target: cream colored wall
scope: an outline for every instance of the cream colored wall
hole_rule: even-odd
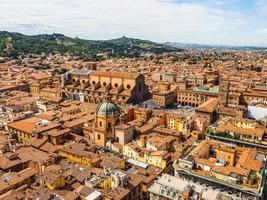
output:
[[[100,83],[102,87],[105,87],[103,83],[105,82],[106,83],[106,87],[111,81],[111,78],[109,77],[102,77],[101,75],[100,79]]]
[[[124,85],[123,83],[124,88],[128,89],[127,88],[127,85],[130,85],[132,90],[135,85],[136,84],[135,79],[124,79]]]
[[[111,83],[113,88],[116,88],[115,86],[115,84],[119,84],[118,85],[117,89],[119,86],[120,88],[123,84],[123,79],[121,78],[116,78],[112,77],[111,79]]]
[[[100,81],[100,77],[98,76],[96,76],[90,75],[90,84],[93,85],[93,81],[95,81],[95,85]]]

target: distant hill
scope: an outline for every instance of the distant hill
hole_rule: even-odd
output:
[[[89,60],[97,60],[106,57],[138,57],[143,54],[158,54],[172,52],[183,51],[177,48],[162,44],[155,43],[150,41],[123,37],[117,39],[96,41],[68,37],[62,34],[46,34],[30,36],[17,33],[13,33],[4,31],[0,31],[0,55],[6,55],[10,56],[15,57],[21,54],[25,54],[32,53],[36,54],[47,53],[45,54],[54,53],[62,53],[60,54],[68,53],[80,59]]]
[[[164,45],[166,45],[178,48],[185,49],[224,49],[241,50],[267,50],[267,47],[248,46],[236,46],[218,45],[214,45],[196,44],[179,43],[175,42],[165,42]]]

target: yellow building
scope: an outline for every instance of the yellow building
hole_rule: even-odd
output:
[[[46,120],[41,119],[36,117],[31,117],[33,118],[27,118],[27,119],[14,122],[11,123],[7,125],[7,130],[12,134],[16,134],[18,141],[21,142],[28,139],[36,136],[37,134],[48,131],[61,126],[60,124]]]
[[[171,158],[170,154],[166,151],[149,151],[133,143],[132,143],[125,145],[123,148],[123,155],[130,158],[134,159],[138,161],[153,165],[157,167],[159,167],[163,169],[167,167],[168,166],[171,159]]]
[[[246,141],[253,143],[260,143],[265,144],[265,142],[263,139],[265,134],[265,130],[264,126],[252,120],[246,119],[225,117],[220,119],[217,124],[213,131],[215,134],[219,134],[223,133],[226,135],[223,137],[230,137],[237,140]]]
[[[169,129],[184,133],[186,133],[190,131],[190,127],[188,123],[187,122],[186,118],[175,114],[171,114],[170,113],[166,114],[166,120],[167,126]]]
[[[60,94],[60,90],[62,90],[58,87],[45,87],[47,88],[42,88],[39,92],[40,96],[41,96],[46,100],[51,101],[58,100],[56,99],[60,100],[61,99]]]
[[[60,188],[64,186],[65,186],[65,178],[60,174],[58,174],[46,171],[47,172],[41,172],[39,176],[39,180],[41,185],[43,185],[47,187],[51,190],[59,189]]]
[[[101,159],[100,167],[103,168],[111,168],[125,170],[125,160],[124,158],[120,158],[116,156],[110,155],[101,155],[100,159]]]
[[[77,163],[84,164],[90,164],[94,166],[98,164],[99,160],[97,155],[91,152],[83,150],[85,149],[84,145],[80,144],[72,144],[74,145],[65,146],[62,148],[58,150],[58,154],[67,159],[73,161]]]
[[[100,186],[100,187],[104,189],[105,190],[107,190],[111,188],[112,182],[112,178],[110,177],[105,177],[102,181],[101,179]]]
[[[40,84],[36,83],[32,83],[34,84],[30,84],[30,90],[31,94],[39,94],[40,92]]]
[[[238,127],[240,128],[244,128],[253,129],[255,128],[255,121],[245,120],[239,119],[235,119],[237,120],[233,120],[233,124]]]
[[[31,94],[36,95],[40,95],[40,94],[43,89],[45,95],[46,92],[48,95],[48,93],[50,94],[56,92],[52,89],[48,89],[52,86],[53,79],[50,75],[44,74],[35,74],[34,77],[35,81],[31,83],[30,84],[30,90]],[[57,93],[58,95],[60,94],[58,93]],[[58,91],[59,93],[59,90]]]
[[[47,167],[42,169],[42,170],[39,174],[39,180],[40,184],[47,187],[51,190],[59,189],[65,186],[66,181],[69,173],[65,173],[68,172],[60,165],[51,165]]]

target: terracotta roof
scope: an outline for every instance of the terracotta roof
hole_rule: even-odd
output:
[[[227,166],[225,167],[213,167],[212,169],[213,171],[224,175],[229,176],[233,173],[238,174],[244,176],[248,176],[250,172],[251,171],[240,167],[235,167]]]
[[[213,158],[207,159],[199,158],[195,158],[195,162],[201,164],[212,167],[215,167],[216,159],[211,159]]]
[[[246,169],[255,171],[259,172],[262,166],[262,162],[256,159],[257,151],[253,149],[248,149],[244,151],[243,151],[239,158],[239,159],[236,165],[237,167],[241,167]]]
[[[14,122],[7,125],[9,126],[7,127],[15,129],[28,133],[33,133],[35,126],[34,124],[25,122],[26,121],[16,121],[18,122]]]
[[[44,172],[40,172],[39,179],[43,180],[48,183],[52,185],[57,179],[59,176],[59,174],[53,173],[49,171],[42,171]]]
[[[135,79],[141,74],[137,73],[123,72],[119,72],[103,71],[94,71],[90,73],[90,75],[101,76],[112,77],[127,78]]]
[[[14,186],[19,183],[35,175],[36,175],[37,171],[33,168],[27,168],[17,173],[13,172],[7,173],[1,176],[0,179],[0,191],[3,191],[10,188],[10,187]],[[5,176],[5,177],[9,177],[9,179],[8,181],[4,181],[3,177]]]
[[[25,163],[31,160],[28,158],[24,158],[19,155],[15,153],[11,154],[13,153],[7,153],[5,154],[0,155],[0,169],[5,170],[6,170],[17,165],[19,165],[23,163]]]
[[[108,198],[113,199],[120,200],[125,198],[129,193],[129,192],[133,191],[133,189],[140,185],[142,183],[143,179],[140,175],[136,174],[128,174],[129,178],[129,182],[127,186],[123,187],[120,186],[115,189],[111,190],[104,190],[103,192]]]
[[[125,124],[122,124],[115,126],[115,129],[119,129],[122,130],[120,129],[124,130],[132,127],[132,126]]]
[[[9,128],[11,128],[25,132],[31,134],[37,133],[39,132],[43,132],[60,126],[60,124],[54,122],[50,122],[46,124],[42,125],[40,124],[42,120],[36,117],[32,117],[24,120],[13,122],[9,124],[8,125]]]
[[[212,98],[208,100],[195,109],[197,111],[210,113],[214,112],[215,109],[217,104],[218,100],[217,98]]]
[[[208,141],[202,140],[204,141],[200,141],[202,142],[194,149],[193,150],[191,153],[195,158],[202,158],[207,154],[209,153],[211,145]]]
[[[175,140],[175,137],[171,136],[164,137],[158,136],[153,136],[150,138],[148,138],[147,142],[156,147],[157,148],[159,148]]]
[[[60,129],[53,129],[47,132],[47,134],[53,137],[57,137],[58,136],[63,135],[70,132],[70,129],[66,128],[67,129],[58,130]]]
[[[222,124],[217,127],[218,132],[219,131],[223,131],[222,132],[226,131],[233,132],[246,135],[254,135],[258,137],[263,137],[264,133],[265,133],[264,129],[260,128],[243,128],[233,125],[222,125]]]
[[[72,144],[66,145],[59,149],[62,151],[70,153],[76,155],[86,157],[92,158],[97,156],[96,154],[89,151],[87,151],[86,152],[85,147],[83,144],[78,144],[76,143]]]

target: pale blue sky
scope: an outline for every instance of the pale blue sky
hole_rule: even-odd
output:
[[[0,30],[19,32],[26,34],[53,33],[62,33],[69,36],[76,36],[86,39],[109,39],[124,36],[146,39],[158,42],[163,42],[167,41],[187,43],[215,44],[234,45],[244,45],[267,46],[267,0],[74,0],[0,0]]]

